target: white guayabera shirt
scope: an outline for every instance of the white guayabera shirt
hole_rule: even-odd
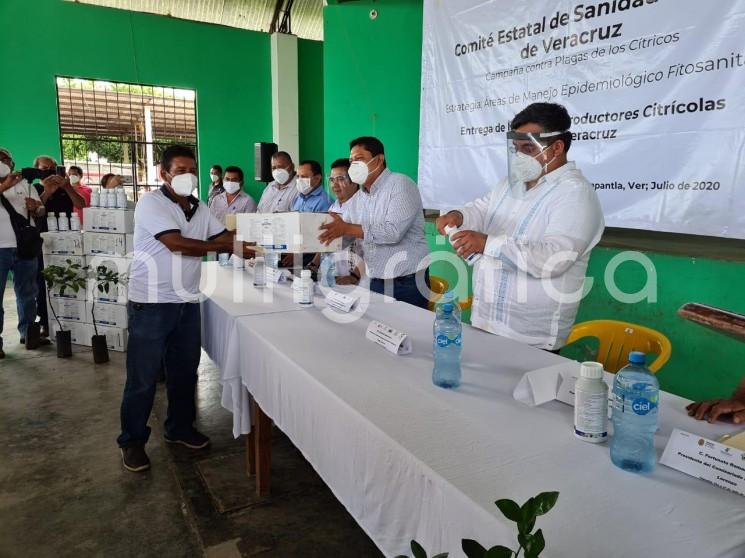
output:
[[[534,188],[527,191],[511,188],[507,179],[503,180],[491,193],[468,204],[459,210],[463,215],[461,230],[474,230],[488,235],[484,253],[474,267],[472,325],[493,333],[541,348],[554,350],[563,346],[574,322],[581,298],[591,250],[600,240],[604,227],[602,208],[592,185],[571,161],[541,178]]]

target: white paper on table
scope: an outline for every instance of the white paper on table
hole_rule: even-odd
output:
[[[660,459],[660,463],[694,477],[699,478],[717,486],[745,496],[745,452],[736,449],[728,446],[675,428]]]
[[[537,406],[556,399],[573,407],[575,398],[574,387],[580,372],[581,363],[574,361],[569,361],[559,364],[525,373],[518,383],[513,392],[513,398],[529,406]],[[604,378],[609,387],[609,403],[610,405],[614,375],[605,371]]]
[[[359,299],[359,296],[354,296],[336,291],[331,290],[326,296],[326,302],[327,306],[339,311],[347,313],[352,311]]]
[[[266,281],[270,283],[284,283],[289,279],[290,273],[288,270],[279,269],[270,267],[265,268]]]
[[[381,346],[393,354],[402,355],[411,353],[412,349],[412,345],[408,335],[378,321],[373,320],[368,327],[366,333],[366,338],[371,341]]]

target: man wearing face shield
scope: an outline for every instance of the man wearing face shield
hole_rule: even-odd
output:
[[[151,432],[147,424],[153,404],[156,382],[163,366],[165,370],[168,407],[164,433],[166,441],[193,449],[206,447],[210,440],[193,427],[196,416],[195,392],[201,348],[199,291],[202,257],[215,252],[232,252],[237,247],[241,256],[252,257],[254,252],[244,243],[236,245],[234,233],[229,232],[192,193],[198,185],[196,157],[189,147],[174,145],[167,148],[162,155],[160,177],[165,184],[159,189],[142,196],[135,207],[134,253],[128,280],[128,317],[127,376],[121,407],[121,433],[117,441],[121,449],[123,464],[127,470],[137,472],[149,469],[150,463],[144,448]]]
[[[279,151],[272,156],[271,162],[274,181],[268,184],[264,191],[258,204],[258,213],[266,213],[285,212],[289,211],[299,193],[296,187],[296,174],[294,165],[290,156],[287,152]]]
[[[556,351],[563,346],[574,322],[582,293],[586,270],[591,250],[599,241],[604,228],[602,209],[592,185],[566,156],[573,137],[569,131],[571,120],[564,106],[551,103],[534,103],[516,115],[507,134],[508,174],[489,194],[437,219],[437,229],[443,234],[447,225],[461,228],[451,239],[459,257],[466,258],[474,254],[482,254],[474,267],[472,325],[539,348]]]

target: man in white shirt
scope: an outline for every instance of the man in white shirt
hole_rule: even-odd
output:
[[[290,156],[287,152],[279,151],[273,155],[271,160],[272,168],[272,174],[274,181],[268,184],[261,196],[258,206],[258,213],[268,213],[285,212],[289,211],[293,205],[296,198],[299,194],[296,185],[296,174],[294,165]]]
[[[508,159],[508,175],[489,194],[437,219],[437,228],[442,234],[447,225],[462,229],[451,238],[459,256],[464,258],[481,253],[474,270],[472,325],[539,348],[556,351],[563,346],[574,322],[583,291],[586,270],[592,248],[599,242],[604,228],[602,209],[593,187],[572,162],[567,162],[567,152],[571,144],[570,118],[564,106],[550,103],[534,103],[514,117],[507,135]]]
[[[160,176],[165,186],[141,197],[135,208],[134,253],[128,280],[128,318],[127,376],[121,408],[121,433],[117,440],[122,454],[123,465],[128,470],[137,472],[149,469],[150,463],[144,449],[151,430],[147,424],[154,400],[156,380],[163,365],[165,369],[168,406],[165,428],[165,441],[196,449],[206,447],[210,440],[193,427],[196,417],[195,392],[201,347],[201,325],[199,299],[199,286],[202,257],[212,252],[233,252],[235,236],[210,214],[208,207],[191,194],[198,184],[196,160],[193,151],[187,147],[175,145],[167,148],[162,155]],[[252,255],[244,245],[242,255]]]
[[[22,343],[25,341],[28,324],[35,321],[37,310],[36,305],[38,260],[36,256],[29,259],[19,258],[17,252],[17,240],[9,212],[4,205],[0,207],[0,300],[4,301],[4,293],[9,272],[13,272],[13,282],[18,312],[18,329]],[[44,218],[45,210],[35,189],[18,173],[13,172],[15,164],[8,149],[0,148],[0,194],[16,213],[24,217],[30,217],[31,224],[35,224],[35,218]],[[4,309],[0,303],[0,360],[6,356],[3,348],[2,333],[4,322]]]
[[[370,278],[370,291],[391,295],[398,300],[423,308],[427,308],[429,285],[429,249],[424,236],[424,223],[422,202],[416,183],[407,176],[400,173],[391,172],[387,167],[383,144],[378,138],[366,136],[350,141],[350,163],[349,174],[351,181],[360,185],[361,189],[348,204],[360,223],[348,222],[339,214],[330,213],[333,219],[332,223],[321,225],[320,241],[327,243],[336,238],[347,236],[362,239],[366,267]]]
[[[244,175],[242,169],[236,166],[229,166],[225,169],[224,178],[222,184],[223,191],[210,197],[208,204],[211,212],[219,222],[225,223],[225,216],[229,214],[246,213],[255,213],[258,207],[252,197],[243,190],[244,180]]]

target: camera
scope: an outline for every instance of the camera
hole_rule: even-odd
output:
[[[45,170],[33,168],[23,168],[21,171],[21,177],[30,183],[36,180],[42,180],[55,174],[62,177],[66,176],[66,170],[64,166],[58,166],[53,170]]]

